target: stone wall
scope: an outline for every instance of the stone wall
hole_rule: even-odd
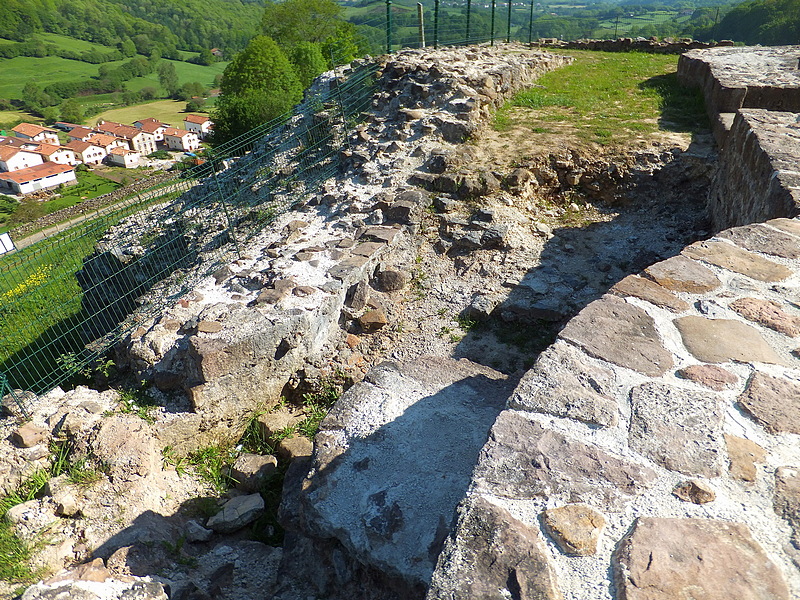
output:
[[[679,57],[678,78],[685,85],[700,87],[703,91],[716,138],[721,150],[716,183],[709,196],[708,211],[716,230],[779,217],[793,217],[800,213],[800,175],[796,167],[800,158],[800,127],[797,120],[800,109],[800,71],[798,65],[800,46],[777,47],[740,47],[690,51]]]
[[[571,320],[522,380],[493,425],[457,515],[457,523],[440,556],[427,596],[430,600],[487,597],[609,599],[700,597],[709,598],[794,598],[800,596],[800,483],[800,348],[797,339],[800,335],[800,220],[790,218],[798,213],[791,165],[797,150],[794,113],[740,110],[723,147],[723,163],[711,209],[718,227],[774,217],[765,223],[731,228],[617,283],[608,295],[590,304]],[[704,86],[710,105],[736,100],[737,108],[750,102],[717,81]],[[719,70],[736,71],[739,62],[720,63]],[[792,88],[783,104],[791,104],[798,90]],[[763,88],[761,97],[780,102]]]
[[[535,46],[545,48],[555,48],[589,50],[611,52],[628,52],[632,51],[662,54],[681,54],[689,50],[733,46],[733,42],[729,41],[711,42],[707,43],[688,39],[684,39],[676,41],[661,41],[651,38],[639,38],[604,39],[600,40],[589,39],[569,41],[563,41],[556,39],[542,39],[534,43]]]

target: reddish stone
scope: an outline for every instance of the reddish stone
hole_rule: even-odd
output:
[[[717,391],[721,391],[732,387],[737,383],[738,379],[734,374],[721,367],[714,365],[692,365],[679,370],[677,374],[684,378]]]
[[[791,337],[797,337],[800,333],[800,317],[793,316],[786,312],[777,302],[756,298],[742,298],[733,302],[728,306],[749,320],[760,324]]]

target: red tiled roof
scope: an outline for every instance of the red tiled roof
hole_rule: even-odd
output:
[[[183,121],[198,124],[202,124],[211,120],[207,115],[202,115],[188,114]]]
[[[87,127],[79,126],[70,131],[67,135],[71,138],[78,139],[88,136],[94,131]]]
[[[77,140],[70,141],[66,146],[68,148],[76,152],[82,153],[91,147],[95,147],[102,148],[90,142],[75,139]]]
[[[125,141],[121,138],[110,135],[99,133],[95,133],[87,140],[95,145],[103,148],[107,148],[112,143],[120,141]]]
[[[137,153],[136,151],[121,147],[113,147],[109,152],[110,154],[121,155],[125,156],[124,155],[132,153]]]
[[[13,181],[19,184],[23,184],[31,181],[49,176],[75,170],[72,166],[49,162],[24,169],[22,169],[12,172],[0,172],[0,179]]]
[[[142,124],[140,128],[141,131],[152,134],[156,132],[159,128],[165,128],[169,127],[168,125],[155,121],[154,122],[150,122]]]
[[[189,131],[170,127],[165,130],[164,133],[165,136],[177,137],[181,138],[190,133]]]
[[[53,154],[58,151],[63,149],[61,146],[43,143],[38,145],[34,152],[41,155],[49,156]]]
[[[142,125],[150,125],[155,124],[161,126],[168,126],[168,124],[162,122],[154,118],[151,117],[135,121],[134,124],[138,123]]]
[[[57,133],[55,130],[30,123],[20,123],[20,124],[11,129],[16,133],[19,133],[28,137],[32,137],[41,133],[46,132]]]

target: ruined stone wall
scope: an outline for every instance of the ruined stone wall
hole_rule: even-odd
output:
[[[733,42],[728,41],[712,42],[701,42],[689,39],[674,41],[659,41],[654,39],[636,38],[619,38],[617,39],[588,39],[569,41],[563,41],[556,39],[541,39],[534,45],[544,48],[555,48],[588,50],[612,52],[628,52],[633,51],[660,54],[680,54],[693,49],[698,49],[733,46]]]
[[[800,155],[798,112],[800,108],[800,72],[798,65],[800,46],[740,47],[689,51],[679,58],[678,75],[681,84],[702,88],[707,109],[720,151],[719,169],[708,202],[709,216],[716,230],[779,217],[793,217],[800,213],[800,175],[796,169]]]

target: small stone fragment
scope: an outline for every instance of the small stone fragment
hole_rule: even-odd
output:
[[[30,448],[43,442],[49,436],[49,432],[47,428],[29,422],[24,424],[12,432],[11,436],[11,440],[13,444],[20,448]]]
[[[264,510],[264,501],[260,494],[252,494],[233,498],[227,502],[223,506],[220,512],[210,518],[206,526],[219,533],[231,533],[238,530],[252,522],[260,516]]]
[[[408,279],[405,273],[393,270],[385,270],[380,272],[379,273],[377,279],[381,290],[389,292],[390,291],[399,291],[405,287]]]
[[[362,328],[367,332],[373,332],[388,324],[388,320],[383,310],[379,309],[366,311],[366,313],[357,319]]]
[[[293,295],[300,297],[304,297],[308,296],[312,294],[316,291],[316,288],[312,286],[296,286],[292,291]]]
[[[595,555],[599,538],[605,525],[605,518],[601,514],[587,505],[570,504],[565,506],[544,511],[542,521],[546,531],[565,554],[575,556]]]
[[[731,477],[744,481],[751,482],[755,481],[757,472],[755,463],[763,463],[766,457],[766,452],[761,446],[750,440],[726,434],[725,437],[730,465],[729,466],[729,473]]]
[[[77,501],[73,495],[67,493],[59,496],[57,499],[56,512],[57,515],[65,517],[71,517],[77,515],[80,511]]]
[[[777,378],[758,371],[751,378],[746,389],[738,399],[739,404],[753,419],[759,423],[770,433],[791,433],[800,434],[800,383],[794,382],[785,378]]]
[[[720,287],[721,283],[711,270],[688,258],[679,255],[657,263],[644,270],[646,274],[663,287],[675,291],[699,294],[711,291]]]
[[[204,321],[199,321],[197,328],[198,332],[209,333],[216,333],[222,330],[223,327],[221,323],[214,321]]]
[[[265,438],[269,438],[276,434],[281,432],[289,427],[293,427],[300,423],[303,419],[302,415],[285,412],[274,412],[261,415],[257,418],[258,425],[261,431],[261,435]]]
[[[733,360],[743,362],[760,362],[774,364],[784,364],[783,360],[767,343],[756,329],[739,321],[724,319],[710,319],[694,315],[676,319],[675,324],[681,335],[684,345],[695,358],[704,362],[720,363]]]
[[[749,320],[762,325],[791,337],[797,337],[800,333],[800,317],[796,317],[789,314],[776,302],[757,298],[742,298],[733,302],[729,306],[738,313]]]
[[[190,520],[186,524],[184,531],[185,536],[187,541],[192,542],[205,542],[210,540],[214,534],[213,530],[204,527],[194,520]]]
[[[714,491],[709,485],[702,481],[698,480],[690,480],[680,484],[673,490],[673,494],[680,499],[686,502],[691,502],[697,504],[704,504],[716,500],[716,495]]]
[[[284,458],[290,461],[300,458],[311,456],[313,452],[313,442],[304,436],[298,435],[281,440],[278,446],[278,453]]]
[[[677,371],[677,375],[681,377],[695,382],[699,384],[710,388],[716,391],[720,391],[731,388],[738,382],[738,378],[732,373],[721,367],[714,365],[692,365]]]
[[[231,467],[231,478],[236,482],[235,487],[240,490],[251,493],[259,491],[265,482],[269,480],[277,471],[277,459],[273,456],[248,453],[244,453],[237,458]]]
[[[355,348],[361,343],[361,339],[357,336],[353,334],[347,334],[345,341],[346,345],[351,349]]]

